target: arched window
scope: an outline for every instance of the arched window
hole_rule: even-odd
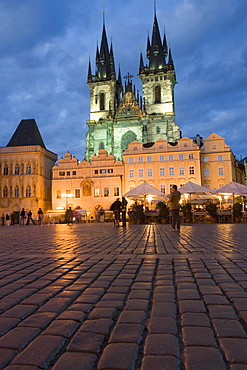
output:
[[[36,196],[36,185],[34,185],[33,190],[33,195]]]
[[[8,189],[6,185],[3,190],[3,197],[6,198],[8,197]]]
[[[15,165],[15,169],[14,173],[15,175],[19,175],[20,173],[20,168],[18,164]]]
[[[101,112],[103,110],[105,110],[105,94],[104,93],[100,93],[100,108]]]
[[[26,174],[31,174],[31,165],[29,164],[27,164],[26,169]]]
[[[159,85],[158,85],[156,86],[155,87],[155,103],[160,103],[161,101],[161,89]]]
[[[156,126],[156,133],[159,134],[160,132],[160,127],[158,126]]]
[[[19,198],[19,187],[17,186],[15,187],[14,196],[15,198]]]
[[[4,167],[3,175],[8,175],[9,171],[8,166],[6,163]]]
[[[31,197],[31,187],[28,185],[26,188],[26,197]]]
[[[99,150],[104,149],[104,143],[102,142],[100,142],[99,146]]]

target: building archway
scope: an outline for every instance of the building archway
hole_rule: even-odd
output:
[[[126,149],[131,142],[137,139],[137,135],[132,131],[130,130],[128,131],[124,134],[122,135],[121,142],[121,149],[122,151]]]

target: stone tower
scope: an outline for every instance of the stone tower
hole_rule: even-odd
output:
[[[147,57],[149,61],[149,65],[144,66],[142,53],[140,57],[139,76],[142,82],[143,101],[132,85],[131,75],[126,75],[126,81],[124,89],[122,85],[120,67],[117,79],[116,76],[113,48],[112,43],[109,51],[104,20],[100,49],[96,47],[95,74],[92,74],[91,62],[89,60],[87,83],[90,89],[90,119],[86,122],[89,128],[86,137],[86,152],[84,157],[88,160],[101,149],[105,149],[117,158],[121,159],[123,150],[127,148],[128,144],[135,140],[145,143],[157,141],[160,137],[170,142],[176,142],[181,136],[179,127],[175,122],[174,95],[174,88],[176,81],[174,66],[170,50],[168,55],[165,36],[162,44],[157,19],[155,11],[151,43],[148,36],[147,47]],[[168,63],[165,62],[168,56]]]

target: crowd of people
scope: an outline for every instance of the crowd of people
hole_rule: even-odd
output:
[[[43,223],[44,216],[43,212],[41,208],[40,207],[37,212],[38,216],[37,221],[37,224],[33,218],[31,210],[27,211],[23,208],[22,209],[19,216],[19,225],[22,226],[26,225],[28,226],[31,222],[35,225],[42,225]],[[13,212],[12,214],[6,213],[5,216],[5,225],[8,226],[13,225],[13,227],[16,223],[16,220],[15,215]]]

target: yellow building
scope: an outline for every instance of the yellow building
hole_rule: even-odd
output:
[[[164,193],[169,194],[173,184],[175,184],[179,187],[190,181],[201,184],[200,153],[200,147],[196,141],[187,137],[184,137],[176,142],[175,144],[169,143],[163,139],[159,139],[154,143],[146,144],[136,141],[132,142],[123,153],[125,174],[124,175],[125,191],[128,191],[137,186],[144,181],[146,181]]]
[[[114,155],[108,155],[106,149],[101,149],[98,154],[91,158],[91,163],[85,160],[80,162],[68,152],[58,161],[58,165],[54,166],[52,170],[53,177],[52,182],[52,207],[53,211],[65,209],[70,206],[74,209],[78,209],[89,211],[91,217],[95,217],[95,211],[101,207],[105,209],[109,209],[111,204],[118,197],[122,196],[123,190],[123,181],[124,167],[122,161],[116,161]]]
[[[51,170],[57,158],[57,155],[46,149],[36,123],[34,119],[21,121],[14,134],[6,147],[0,147],[0,210],[2,219],[7,213],[15,215],[15,223],[19,223],[19,213],[23,207],[26,211],[32,210],[34,217],[40,207],[44,212],[51,207]]]
[[[231,150],[230,146],[225,143],[225,139],[215,133],[213,133],[203,140],[203,144],[201,148],[201,162],[202,184],[204,186],[211,189],[217,189],[227,184],[232,181],[235,181],[244,184],[245,180],[245,173],[244,168],[236,159]]]

